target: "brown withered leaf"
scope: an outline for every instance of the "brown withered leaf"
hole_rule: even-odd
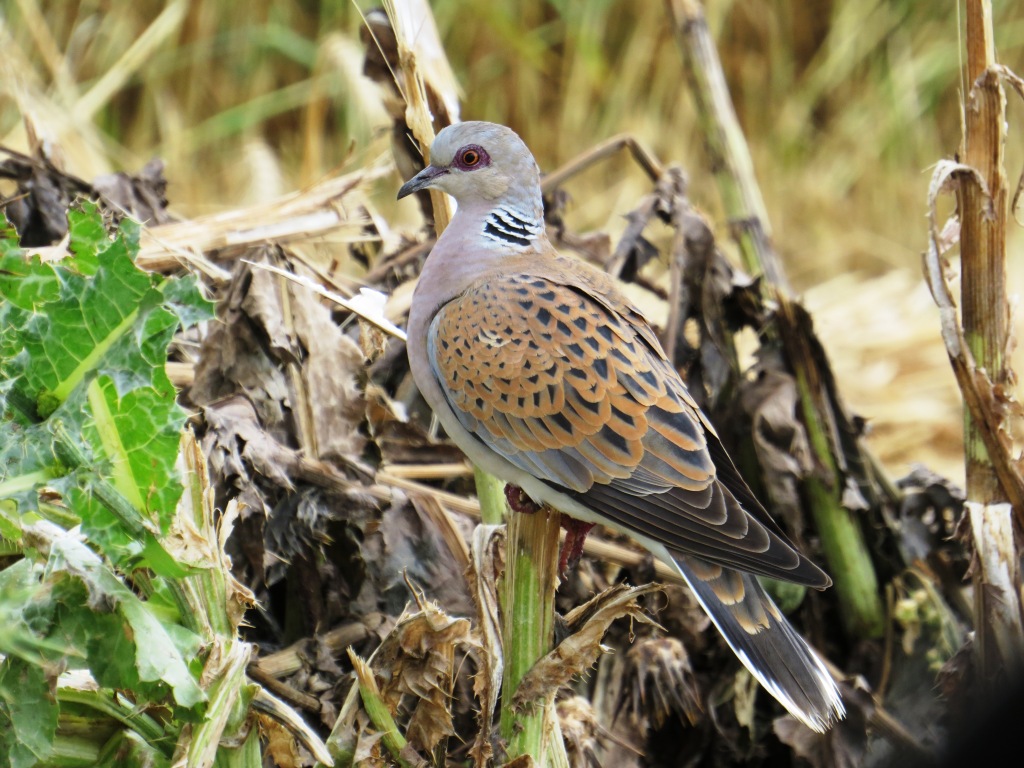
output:
[[[344,463],[358,457],[366,441],[359,428],[365,412],[359,380],[364,360],[357,343],[341,332],[328,311],[309,291],[279,276],[241,262],[238,266],[210,333],[203,345],[193,384],[188,393],[190,401],[201,407],[243,391],[254,405],[262,428],[283,445],[299,445],[311,457]],[[264,248],[256,261],[276,266],[286,259],[281,248]]]
[[[646,717],[654,728],[661,728],[671,714],[676,714],[686,719],[692,726],[703,716],[702,695],[685,647],[681,641],[674,637],[650,636],[639,640],[630,648],[626,655],[628,675],[632,684],[622,691],[623,698],[620,706],[624,705],[638,722]]]
[[[556,713],[571,768],[600,768],[603,764],[601,758],[608,744],[614,744],[637,758],[643,755],[638,749],[619,738],[602,724],[589,700],[581,696],[571,696],[558,701],[556,705]],[[619,768],[627,768],[627,764],[620,756],[615,765]]]
[[[659,179],[654,192],[644,197],[632,212],[626,215],[628,224],[611,256],[605,265],[605,269],[614,276],[626,281],[632,281],[649,261],[658,257],[658,249],[642,235],[651,220],[657,215],[666,220],[671,216],[672,204],[681,183],[685,188],[685,182],[679,169],[672,169]]]
[[[501,687],[504,665],[498,590],[498,579],[504,571],[504,538],[505,526],[480,524],[474,529],[471,551],[471,565],[468,578],[477,607],[477,621],[476,636],[478,643],[474,653],[478,669],[473,682],[473,691],[479,703],[477,736],[469,752],[476,765],[486,765],[493,756],[491,726]]]
[[[292,486],[288,470],[291,450],[282,446],[262,429],[252,403],[242,394],[213,404],[202,410],[206,428],[202,443],[203,450],[208,459],[210,470],[220,503],[236,501],[243,510],[236,543],[241,549],[259,584],[265,580],[265,570],[271,566],[264,545],[264,522],[269,518],[276,496],[267,484],[290,490]]]
[[[409,582],[430,585],[431,595],[444,610],[456,615],[472,615],[475,610],[459,557],[453,556],[450,532],[441,528],[421,500],[413,501],[396,494],[396,502],[382,512],[379,527],[366,531],[360,547],[369,579],[375,589],[357,599],[357,609],[364,611],[384,610],[394,616],[399,615],[410,598]]]
[[[451,691],[455,670],[457,649],[473,645],[470,622],[466,619],[451,617],[437,605],[417,594],[418,610],[405,612],[374,654],[372,660],[373,669],[382,680],[381,695],[394,712],[407,696],[412,699],[404,704],[412,712],[404,731],[411,745],[422,752],[429,753],[443,739],[455,734],[451,709]]]
[[[773,731],[782,743],[790,747],[796,757],[801,759],[812,768],[858,768],[867,764],[894,766],[904,763],[921,768],[909,754],[902,755],[903,760],[879,760],[877,755],[873,760],[867,759],[865,747],[866,737],[864,720],[860,715],[860,707],[848,706],[848,718],[833,727],[827,735],[816,733],[790,715],[786,715],[776,718],[773,723]]]
[[[305,458],[298,450],[282,444],[262,427],[254,405],[242,394],[209,405],[201,410],[207,428],[202,443],[221,499],[237,500],[243,510],[235,541],[254,570],[257,584],[265,581],[267,569],[281,569],[280,555],[303,557],[311,545],[319,545],[327,539],[325,527],[342,509],[346,520],[358,525],[379,506],[382,500],[369,493],[363,485],[348,479],[331,465]]]
[[[326,307],[304,286],[240,261],[201,349],[194,381],[186,397],[203,412],[206,429],[203,444],[209,455],[218,505],[236,497],[244,508],[235,544],[243,551],[258,583],[272,583],[281,577],[288,561],[297,569],[295,585],[314,592],[331,580],[330,563],[318,564],[314,552],[329,540],[350,537],[353,531],[342,525],[327,529],[339,517],[356,526],[379,505],[380,497],[368,491],[370,471],[362,468],[361,456],[366,440],[362,427],[366,412],[360,383],[365,360],[355,341],[340,330]],[[278,247],[263,247],[252,261],[275,266],[288,263],[288,254]],[[307,612],[312,623],[324,616],[318,595]]]
[[[214,403],[203,409],[207,430],[203,443],[204,451],[209,459],[212,471],[222,478],[235,478],[240,491],[244,484],[253,480],[252,469],[283,488],[293,488],[291,473],[298,461],[297,452],[280,443],[263,430],[252,402],[243,395],[237,395]]]
[[[332,319],[330,311],[300,287],[289,284],[287,288],[293,298],[289,304],[301,353],[300,371],[310,412],[316,457],[328,461],[344,462],[360,455],[365,444],[365,436],[359,431],[365,410],[359,376],[364,364],[364,355],[357,342],[342,332]]]
[[[661,584],[654,584],[632,587],[620,584],[610,588],[572,611],[565,617],[570,634],[551,651],[536,663],[524,677],[513,699],[513,707],[519,710],[545,698],[552,698],[559,689],[591,668],[601,653],[607,650],[601,642],[607,629],[615,619],[625,616],[642,623],[658,626],[644,611],[638,602],[641,597],[662,590]]]
[[[369,729],[358,729],[353,754],[353,765],[385,768],[392,763],[380,754],[382,748],[381,741],[383,734]],[[364,715],[362,719],[369,721]]]
[[[799,516],[800,502],[798,491],[798,481],[807,475],[813,467],[806,432],[796,415],[798,398],[795,382],[790,375],[780,370],[772,363],[761,360],[755,377],[741,383],[739,395],[740,407],[751,420],[753,441],[773,509]],[[789,521],[800,518],[789,516]]]
[[[279,442],[287,446],[293,431],[285,404],[289,397],[289,384],[284,368],[273,350],[287,350],[289,343],[280,318],[280,310],[273,297],[269,274],[261,273],[257,276],[248,264],[239,262],[225,296],[218,306],[218,322],[212,323],[210,331],[201,348],[193,382],[187,393],[189,402],[201,407],[243,393],[255,408],[260,426]],[[257,289],[250,291],[255,280]]]
[[[733,294],[750,281],[746,276],[734,270],[717,247],[711,227],[705,218],[691,206],[684,194],[685,182],[679,181],[680,190],[673,202],[672,224],[676,230],[672,253],[672,292],[668,324],[665,335],[665,344],[675,364],[680,368],[690,390],[705,406],[713,409],[735,375],[735,352],[732,337],[735,321],[726,313],[726,307],[734,303]]]
[[[917,560],[928,562],[934,569],[940,559],[948,563],[959,562],[957,578],[962,578],[967,565],[967,554],[960,542],[955,540],[956,522],[962,515],[965,497],[964,491],[949,480],[940,476],[922,465],[916,464],[906,476],[896,481],[896,486],[903,491],[899,512],[899,524],[894,532],[898,537],[898,543],[905,562],[912,563]]]
[[[147,225],[160,224],[173,221],[167,210],[168,201],[166,195],[167,181],[164,175],[164,162],[156,158],[148,162],[136,175],[119,172],[103,175],[95,178],[92,183],[93,192],[112,209],[122,211],[134,219]]]
[[[163,175],[163,162],[157,159],[150,161],[136,176],[121,172],[97,177],[91,184],[63,170],[53,156],[60,151],[39,141],[33,155],[26,155],[5,147],[0,148],[7,158],[0,162],[0,178],[13,180],[18,188],[10,198],[0,198],[0,207],[21,234],[23,247],[49,246],[58,242],[67,234],[67,211],[71,202],[79,197],[86,197],[99,203],[104,211],[118,221],[125,215],[148,224],[170,222],[165,194],[167,183]]]
[[[281,768],[299,768],[305,764],[301,759],[295,737],[275,719],[259,713],[260,735],[266,744],[267,752],[275,765]]]

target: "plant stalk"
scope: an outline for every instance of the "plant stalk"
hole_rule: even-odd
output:
[[[511,703],[522,679],[538,660],[552,649],[554,637],[554,596],[558,581],[557,568],[559,548],[560,514],[546,506],[533,513],[512,513],[508,521],[506,568],[504,579],[503,621],[504,673],[502,688],[501,735],[507,741],[507,759],[528,755],[542,765],[551,729],[545,727],[546,709],[553,707],[553,695],[544,701],[530,704],[526,711],[515,711]]]
[[[856,637],[880,637],[884,628],[884,612],[876,575],[860,526],[840,500],[845,481],[840,470],[845,466],[837,433],[836,417],[824,386],[825,378],[793,304],[785,272],[773,248],[766,211],[743,133],[733,108],[719,58],[698,0],[665,0],[676,27],[678,39],[718,188],[746,269],[765,278],[762,284],[765,300],[777,305],[775,324],[768,332],[772,341],[779,344],[797,383],[802,418],[819,475],[803,479],[803,487],[820,535],[829,570],[835,582],[847,632]]]
[[[504,494],[504,483],[493,476],[474,466],[474,475],[478,499],[480,504],[481,522],[486,525],[499,525],[504,523],[507,506]]]
[[[968,93],[964,104],[962,156],[964,163],[978,172],[988,189],[967,173],[962,176],[957,195],[961,220],[960,247],[962,267],[961,300],[964,337],[978,368],[986,374],[993,390],[1011,386],[1012,379],[1006,365],[1009,321],[1006,291],[1006,237],[1008,186],[1005,169],[1006,99],[996,61],[990,0],[968,0],[965,7]],[[1017,673],[1024,665],[1024,640],[1022,636],[1021,575],[1013,535],[1012,509],[984,439],[983,427],[965,405],[964,414],[967,508],[980,567],[974,569],[975,623],[980,666],[985,684],[997,688],[1009,672]],[[1003,419],[997,408],[993,415],[998,425]]]

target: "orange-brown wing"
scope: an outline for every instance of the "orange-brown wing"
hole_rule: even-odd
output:
[[[524,271],[489,277],[440,309],[431,325],[428,340],[432,368],[459,422],[489,447],[516,466],[564,491],[595,511],[674,550],[757,573],[823,586],[828,578],[793,549],[759,506],[747,511],[737,497],[755,500],[726,457],[726,475],[738,482],[736,493],[719,481],[712,453],[725,455],[644,320],[589,274],[547,269],[545,277]]]

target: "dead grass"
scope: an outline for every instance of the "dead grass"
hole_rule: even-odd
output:
[[[810,12],[797,0],[766,3],[710,3],[709,14],[768,205],[776,240],[794,284],[805,292],[848,398],[873,427],[872,445],[896,475],[918,460],[960,480],[960,407],[920,275],[928,165],[956,151],[960,81],[956,8],[952,4],[837,0]],[[19,150],[30,148],[22,117],[28,116],[39,139],[57,146],[66,169],[85,179],[115,169],[135,170],[154,155],[166,161],[172,207],[188,217],[265,203],[334,174],[367,166],[388,151],[387,120],[379,89],[362,75],[361,14],[353,4],[330,3],[317,7],[295,0],[256,0],[252,3],[103,0],[17,0],[8,5],[0,30],[5,55],[0,84],[0,141]],[[712,213],[722,243],[726,234],[708,177],[677,50],[660,3],[526,2],[514,13],[492,0],[434,2],[439,33],[464,90],[463,117],[504,121],[520,131],[549,171],[612,134],[632,132],[663,161],[681,163],[691,175],[693,199]],[[648,179],[626,159],[616,158],[570,182],[569,227],[622,232],[624,214],[649,187]],[[1007,65],[1024,70],[1024,6],[1005,2],[996,6],[997,48]],[[371,214],[396,223],[412,220],[412,208],[392,202],[397,178],[385,177],[373,186]],[[340,256],[345,243],[321,243],[313,249],[325,263]],[[1011,173],[1024,162],[1022,146],[1007,148]],[[1019,229],[1010,238],[1011,264],[1024,252]],[[1024,111],[1011,104],[1011,120]]]

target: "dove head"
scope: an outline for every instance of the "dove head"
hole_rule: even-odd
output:
[[[431,147],[431,164],[401,187],[398,195],[400,199],[421,189],[432,188],[441,190],[453,196],[462,208],[479,202],[489,208],[500,202],[530,214],[541,211],[541,198],[538,167],[530,151],[515,132],[504,126],[487,122],[469,121],[447,126],[437,135]]]

